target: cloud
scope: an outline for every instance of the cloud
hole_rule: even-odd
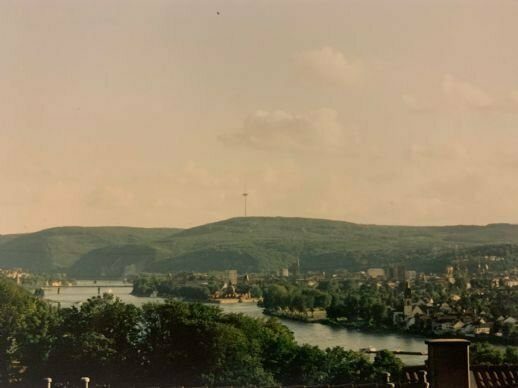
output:
[[[493,98],[483,90],[477,86],[468,82],[456,79],[456,78],[450,75],[445,75],[443,79],[442,86],[443,92],[453,104],[460,104],[475,109],[485,109],[492,108],[494,104]]]
[[[105,185],[96,188],[91,192],[90,192],[86,198],[86,204],[91,207],[104,209],[117,208],[130,208],[136,204],[136,199],[134,194],[130,191],[118,186],[109,185]]]
[[[280,110],[268,111],[258,110],[246,117],[242,127],[236,132],[221,136],[219,140],[228,145],[238,145],[260,149],[274,149],[287,151],[302,150],[309,150],[322,147],[330,149],[339,147],[345,144],[345,135],[342,127],[338,121],[337,112],[331,109],[326,108],[301,114],[295,114]]]
[[[218,187],[221,183],[217,176],[213,172],[206,168],[191,160],[187,162],[177,180],[178,184],[190,186],[194,185],[198,187],[211,188]]]
[[[319,49],[306,51],[301,56],[301,60],[303,65],[321,78],[331,83],[345,85],[350,85],[358,81],[362,76],[364,72],[363,66],[360,63],[348,60],[342,52],[331,47],[324,47]]]
[[[404,104],[410,111],[417,112],[422,112],[426,111],[430,109],[431,108],[418,99],[413,95],[407,94],[405,94],[401,96],[401,97]]]
[[[438,143],[416,144],[409,145],[409,153],[411,160],[416,161],[422,160],[438,161],[450,163],[453,161],[467,161],[471,156],[469,150],[462,144],[453,140],[449,143]]]

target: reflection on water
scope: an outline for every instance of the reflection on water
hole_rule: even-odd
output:
[[[347,349],[356,350],[362,348],[373,347],[377,349],[402,350],[420,352],[426,352],[425,339],[395,334],[367,333],[324,325],[317,323],[306,323],[282,319],[281,320],[293,333],[298,343],[304,343],[318,346],[322,348],[341,346]],[[101,294],[111,289],[114,296],[119,297],[122,301],[140,306],[145,303],[154,302],[162,302],[162,298],[143,298],[130,295],[131,287],[123,288],[109,286],[124,285],[119,281],[99,281],[95,284],[91,281],[78,281],[78,285],[91,287],[62,287],[58,295],[56,288],[49,287],[45,288],[45,298],[51,301],[59,302],[63,308],[82,303],[87,299],[98,295],[98,287],[101,287]],[[225,312],[240,313],[254,317],[267,318],[255,304],[249,303],[241,303],[229,305],[220,305]],[[422,364],[426,358],[422,356],[399,356],[405,363],[411,365]]]
[[[329,326],[317,323],[306,323],[283,319],[280,320],[293,332],[298,343],[304,343],[318,346],[323,349],[329,347],[340,346],[346,349],[357,350],[362,348],[373,347],[377,349],[400,350],[420,352],[426,352],[427,348],[424,342],[425,338],[420,338],[394,334],[366,333],[348,329]],[[222,309],[226,312],[242,313],[254,317],[268,317],[262,314],[262,310],[253,304],[241,303],[242,304],[222,305]],[[412,365],[423,364],[426,356],[417,356],[401,355],[400,357],[405,364]]]

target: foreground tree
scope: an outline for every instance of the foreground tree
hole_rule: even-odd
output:
[[[390,373],[393,378],[397,380],[401,377],[402,371],[404,365],[401,360],[397,357],[391,352],[387,350],[382,350],[376,354],[373,365],[375,371],[378,377],[379,376],[386,372]]]
[[[58,314],[59,323],[54,329],[52,334],[54,338],[53,345],[49,353],[47,368],[47,373],[59,379],[66,380],[73,380],[85,374],[99,380],[124,380],[132,378],[132,373],[140,365],[135,351],[141,335],[141,311],[135,306],[123,303],[108,293],[100,297],[91,298],[79,308],[75,307],[60,310]]]
[[[50,322],[50,308],[44,303],[33,297],[26,291],[8,279],[0,278],[0,386],[11,380],[19,379],[28,366],[38,369],[43,363],[50,344],[48,333]]]
[[[396,374],[400,368],[400,361],[388,352],[377,356],[373,365],[364,354],[337,348],[322,350],[317,347],[297,344],[291,332],[276,319],[256,319],[239,314],[224,314],[218,307],[172,301],[159,304],[149,304],[140,308],[126,304],[110,295],[92,298],[80,306],[57,310],[31,296],[13,283],[0,279],[0,334],[1,367],[0,386],[6,386],[10,381],[19,380],[36,387],[44,376],[52,376],[55,381],[76,381],[85,374],[95,381],[113,387],[129,387],[139,383],[162,385],[218,385],[251,386],[309,384],[337,384],[372,381],[384,370]]]

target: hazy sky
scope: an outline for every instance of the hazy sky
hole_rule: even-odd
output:
[[[247,186],[250,215],[318,217],[379,224],[479,224],[518,221],[518,1],[436,0],[253,0],[135,0],[0,0],[0,233],[24,232],[60,225],[192,226],[244,214],[242,192]]]

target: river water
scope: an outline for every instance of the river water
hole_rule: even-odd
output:
[[[294,334],[296,341],[301,344],[316,345],[323,349],[329,347],[340,346],[346,349],[355,350],[372,347],[378,349],[400,350],[416,352],[426,352],[425,339],[416,337],[397,334],[373,333],[367,333],[324,325],[319,323],[306,323],[284,319],[280,319]],[[130,294],[132,288],[109,287],[115,285],[120,286],[125,284],[119,281],[99,281],[95,284],[91,281],[78,281],[77,285],[83,287],[62,287],[58,295],[56,288],[49,287],[45,288],[45,298],[53,302],[59,302],[62,307],[68,307],[85,301],[89,298],[98,295],[98,287],[101,293],[110,292],[126,303],[130,303],[140,306],[145,303],[155,302],[160,303],[162,298],[148,298],[136,297]],[[253,317],[266,318],[262,313],[262,309],[251,303],[219,305],[225,312],[240,313]],[[419,356],[400,355],[405,364],[410,365],[423,364],[426,356]]]

